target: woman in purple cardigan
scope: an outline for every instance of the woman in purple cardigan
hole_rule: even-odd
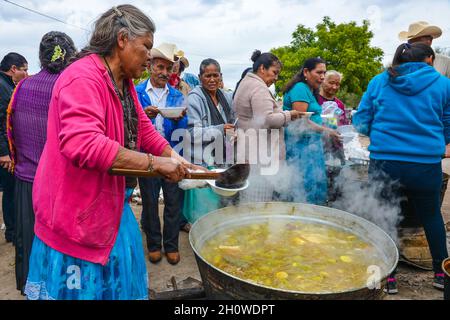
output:
[[[75,45],[70,37],[64,33],[53,31],[44,35],[41,41],[39,55],[41,71],[35,75],[24,80],[18,85],[9,108],[8,134],[14,166],[14,173],[17,180],[15,185],[16,245],[15,269],[17,289],[23,293],[28,273],[28,263],[34,237],[34,214],[32,202],[32,188],[37,166],[45,144],[47,133],[47,126],[48,110],[53,87],[60,74],[76,53]]]

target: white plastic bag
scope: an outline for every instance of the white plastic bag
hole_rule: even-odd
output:
[[[183,190],[188,190],[200,188],[204,188],[208,186],[208,184],[206,180],[200,180],[186,179],[184,180],[183,180],[178,183],[180,189],[181,188]],[[200,173],[205,171],[197,170],[192,172]]]
[[[208,184],[206,180],[191,180],[187,179],[179,182],[178,185],[182,190],[188,190],[200,188],[204,188],[208,186]]]
[[[333,129],[337,128],[339,120],[339,119],[343,113],[343,112],[335,101],[327,101],[323,103],[321,116],[324,124],[328,127]]]

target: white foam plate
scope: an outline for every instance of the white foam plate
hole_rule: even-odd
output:
[[[206,180],[206,181],[210,186],[215,193],[220,195],[224,197],[229,197],[233,196],[239,192],[244,190],[248,188],[250,184],[248,180],[246,182],[244,186],[240,188],[236,189],[231,189],[223,188],[216,186],[216,181],[214,180]],[[214,169],[210,171],[219,172],[223,172],[226,170],[224,169]]]
[[[249,186],[249,181],[247,180],[244,186],[240,188],[236,189],[229,189],[218,187],[217,187],[215,183],[217,181],[213,180],[206,180],[207,182],[216,194],[218,194],[224,197],[229,197],[233,196],[239,192],[244,190],[248,188]]]
[[[170,108],[158,108],[159,111],[161,115],[165,118],[172,119],[179,118],[182,116],[183,112],[186,109],[183,107],[172,107]]]

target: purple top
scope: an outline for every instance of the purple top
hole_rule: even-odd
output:
[[[43,69],[37,74],[24,80],[17,92],[15,96],[14,110],[12,116],[12,122],[14,145],[16,150],[15,155],[16,162],[15,167],[15,176],[21,180],[32,183],[34,179],[39,160],[46,142],[48,111],[54,85],[60,74],[52,74]]]

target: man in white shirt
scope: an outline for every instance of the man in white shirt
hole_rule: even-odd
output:
[[[153,59],[151,67],[153,76],[148,82],[146,87],[146,91],[150,98],[152,105],[144,109],[149,117],[152,119],[155,119],[155,126],[159,133],[164,136],[164,132],[163,127],[164,119],[157,109],[166,107],[167,97],[169,93],[169,89],[167,83],[165,72],[171,69],[172,64],[165,60],[156,58],[157,59]],[[155,73],[157,69],[159,72]],[[161,79],[157,78],[161,76]],[[163,71],[163,74],[160,72]]]
[[[143,210],[142,211],[141,224],[146,237],[150,263],[158,263],[162,258],[161,251],[163,247],[168,263],[175,265],[181,260],[178,248],[178,241],[180,225],[187,225],[187,220],[182,221],[182,210],[184,198],[184,192],[179,188],[177,183],[171,183],[161,178],[140,178],[139,183],[142,199]],[[152,61],[150,67],[151,78],[136,87],[139,100],[145,111],[163,137],[167,139],[173,148],[179,141],[172,141],[172,134],[175,130],[187,128],[187,118],[184,113],[179,119],[165,119],[159,112],[159,108],[175,107],[184,106],[184,97],[181,92],[168,85],[169,78],[172,73],[174,63],[177,58],[176,46],[172,44],[163,44],[156,48],[152,49]],[[163,215],[164,223],[163,232],[161,235],[161,225],[159,217],[159,196],[162,188],[164,199],[164,211]]]

